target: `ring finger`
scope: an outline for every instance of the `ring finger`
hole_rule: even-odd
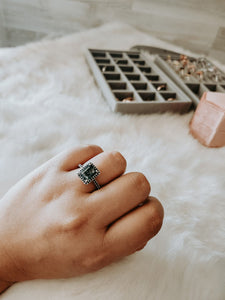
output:
[[[118,152],[116,151],[112,151],[114,152],[103,152],[99,154],[87,161],[84,165],[84,166],[88,164],[90,162],[92,162],[100,172],[101,173],[97,176],[96,180],[100,186],[103,186],[120,176],[125,172],[126,166],[126,161],[124,157]],[[68,174],[78,190],[88,193],[93,191],[96,190],[96,187],[93,182],[92,182],[88,184],[84,184],[78,175],[79,169],[78,169],[68,172]]]

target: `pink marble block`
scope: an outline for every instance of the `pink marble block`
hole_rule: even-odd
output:
[[[202,97],[199,103],[192,119],[190,123],[190,132],[199,142],[208,147],[220,147],[225,146],[225,93],[209,92],[205,92]]]

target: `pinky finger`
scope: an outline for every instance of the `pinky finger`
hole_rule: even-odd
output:
[[[156,198],[152,197],[148,197],[148,199],[143,205],[138,207],[134,210],[124,216],[111,225],[106,233],[105,238],[105,245],[107,245],[109,249],[112,260],[125,256],[129,255],[133,253],[138,250],[141,250],[151,238],[155,236],[161,228],[164,214],[162,205]]]

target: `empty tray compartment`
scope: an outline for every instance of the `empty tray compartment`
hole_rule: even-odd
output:
[[[172,101],[177,100],[177,94],[174,92],[160,92],[160,95],[167,101]]]
[[[126,54],[132,59],[139,59],[140,57],[140,55],[138,54],[133,53],[135,54],[128,53],[130,54]]]
[[[120,80],[120,74],[118,73],[104,73],[104,78],[105,76],[106,80],[112,81],[110,80]]]
[[[152,83],[154,87],[155,87],[157,91],[161,91],[166,90],[168,89],[167,85],[168,84],[164,82],[160,82],[158,83]]]
[[[134,70],[133,66],[123,66],[121,65],[119,66],[120,68],[123,72],[127,72],[132,73]]]
[[[122,90],[127,88],[127,83],[125,82],[117,81],[119,82],[113,81],[115,82],[108,81],[108,83],[112,90]]]
[[[200,84],[198,83],[186,83],[186,86],[195,94],[200,98],[201,97],[203,92],[201,94]]]
[[[96,52],[91,52],[94,58],[95,56],[95,58],[98,57],[106,57],[106,53],[102,52],[98,52],[94,51]]]
[[[145,61],[143,60],[133,60],[133,62],[137,65],[144,66],[145,65]]]
[[[115,63],[117,63],[119,65],[128,65],[128,60],[122,59],[115,59]]]
[[[123,54],[121,53],[110,53],[111,57],[116,58],[122,58],[123,56]]]
[[[102,59],[96,58],[96,63],[101,64],[110,64],[110,60],[108,59]]]
[[[132,73],[134,74],[126,74],[125,72],[125,76],[129,79],[127,80],[140,80],[140,75],[138,74]]]
[[[140,70],[144,73],[151,73],[151,68],[149,67],[139,67]]]
[[[115,71],[115,67],[112,65],[99,65],[100,70],[103,72],[111,72]]]
[[[160,79],[159,75],[153,74],[149,75],[145,75],[148,80],[151,81],[159,81]]]
[[[214,92],[219,91],[217,89],[217,85],[215,84],[210,84],[204,83],[204,84],[208,89],[209,90]]]
[[[133,92],[129,92],[129,91],[127,92],[114,92],[114,95],[117,101],[124,102],[134,102],[135,100]]]
[[[154,92],[139,92],[139,95],[143,101],[155,101],[156,99],[156,93]]]
[[[135,89],[138,90],[147,90],[147,86],[148,87],[146,82],[131,82]]]

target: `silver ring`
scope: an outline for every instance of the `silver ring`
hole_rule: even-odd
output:
[[[98,189],[102,188],[101,187],[98,183],[95,178],[100,174],[100,172],[95,165],[91,162],[87,163],[89,164],[84,165],[84,166],[80,164],[78,165],[81,169],[79,170],[78,175],[82,182],[87,185],[88,184],[92,182],[93,182],[96,188]]]

